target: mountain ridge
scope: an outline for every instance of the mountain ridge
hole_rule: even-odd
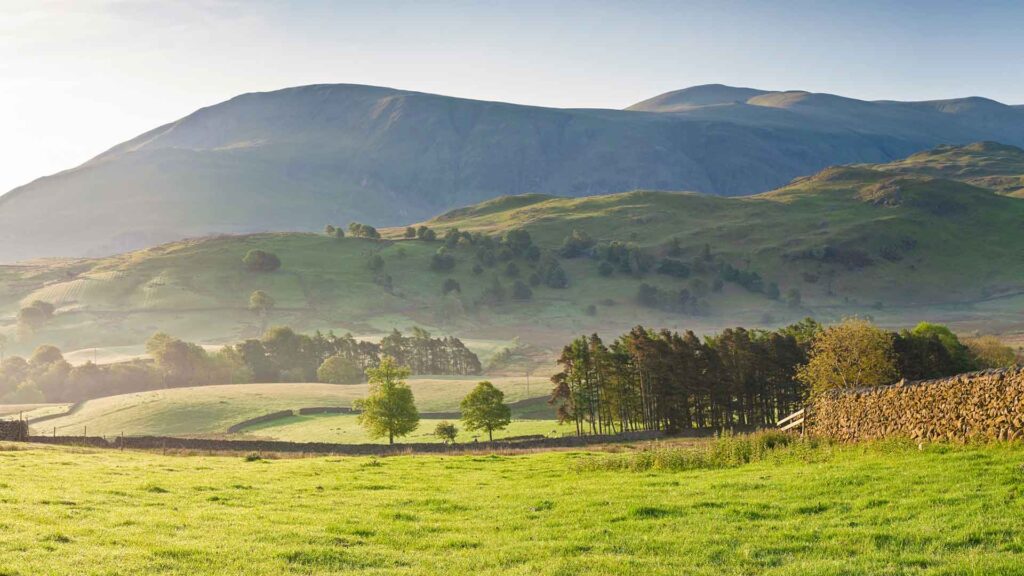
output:
[[[993,112],[978,104],[937,104],[868,102],[844,99],[845,105],[786,103],[770,107],[745,103],[717,103],[736,94],[763,99],[778,93],[731,87],[695,87],[689,95],[712,103],[676,113],[631,110],[552,108],[464,99],[405,90],[349,84],[321,84],[240,95],[200,110],[112,147],[78,167],[36,180],[0,197],[0,262],[45,256],[101,256],[189,236],[283,230],[318,230],[326,224],[359,221],[384,226],[425,219],[448,209],[500,196],[534,193],[576,197],[638,189],[687,190],[725,195],[746,195],[777,188],[796,178],[835,164],[887,162],[941,144],[994,140],[1024,146],[1024,110],[999,104]],[[850,113],[849,106],[872,114]]]

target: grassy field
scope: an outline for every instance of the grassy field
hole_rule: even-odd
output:
[[[386,442],[386,439],[374,439],[367,435],[354,415],[309,415],[291,417],[243,429],[242,434],[255,437],[296,442],[325,442],[355,444]],[[494,439],[500,439],[515,436],[534,435],[557,436],[575,432],[574,424],[559,424],[551,418],[544,420],[531,420],[515,419],[506,429],[494,432]],[[421,418],[418,430],[396,441],[401,442],[439,442],[433,434],[436,425],[443,421],[452,422],[460,429],[456,442],[463,443],[478,441],[486,441],[488,437],[485,431],[472,432],[465,430],[463,424],[456,418]]]
[[[169,389],[107,397],[84,402],[73,414],[41,423],[34,431],[43,434],[79,435],[86,431],[90,435],[133,435],[216,436],[225,434],[228,427],[242,421],[276,411],[321,406],[351,406],[352,401],[367,394],[367,385],[288,384],[248,384]],[[460,401],[482,378],[436,377],[409,379],[420,412],[457,412]],[[548,395],[550,386],[545,379],[533,378],[528,389],[525,377],[517,378],[491,378],[493,384],[504,391],[508,403]],[[542,403],[535,402],[515,413],[519,417],[541,420],[553,420],[553,411]],[[324,431],[330,437],[337,437],[326,428],[315,426],[301,432],[302,426],[295,426],[286,433],[301,435],[311,441],[330,439],[314,437],[316,431]]]
[[[580,469],[586,454],[562,452],[507,456],[326,458],[244,461],[242,457],[176,456],[3,444],[1,454],[0,574],[27,575],[387,574],[698,575],[954,575],[1012,575],[1024,573],[1024,449],[1020,445],[958,448],[887,445],[787,450],[762,462],[724,469],[677,472]]]

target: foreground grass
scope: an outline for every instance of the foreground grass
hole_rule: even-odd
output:
[[[0,454],[0,575],[120,574],[673,574],[1024,574],[1024,447],[878,447],[816,448],[809,454],[785,449],[779,457],[726,469],[677,472],[581,469],[574,464],[590,456],[571,453],[489,456],[297,459],[247,462],[240,457],[190,457],[8,445]]]

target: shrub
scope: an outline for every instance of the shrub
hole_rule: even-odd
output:
[[[272,272],[280,268],[281,262],[279,258],[273,253],[257,249],[249,251],[242,260],[248,270],[252,272]]]

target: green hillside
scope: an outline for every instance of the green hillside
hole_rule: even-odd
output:
[[[321,234],[283,233],[212,237],[178,242],[104,259],[39,261],[0,268],[0,334],[7,335],[9,353],[26,353],[40,343],[54,343],[78,361],[122,359],[142,354],[141,344],[157,330],[212,346],[256,336],[268,325],[290,325],[301,331],[328,330],[370,338],[416,326],[460,337],[491,366],[490,374],[518,374],[537,365],[572,335],[588,331],[620,332],[638,323],[708,332],[727,325],[776,325],[811,314],[825,320],[866,313],[887,324],[907,324],[926,319],[950,322],[965,330],[1020,330],[1019,308],[1024,299],[1024,201],[954,180],[891,173],[895,168],[838,167],[801,179],[771,193],[739,198],[646,191],[574,199],[535,195],[505,197],[447,213],[425,223],[439,235],[436,241],[405,239],[405,228],[382,230],[383,239],[331,238]],[[444,249],[451,269],[438,270],[432,264],[446,230],[453,227],[499,239],[512,229],[528,232],[542,259],[505,254],[500,243],[492,250],[499,258],[481,265],[480,246],[463,239]],[[598,254],[611,243],[648,261],[647,271],[602,270]],[[31,333],[18,330],[17,310],[37,299],[56,305],[55,317]],[[515,299],[511,291],[553,261],[564,271],[569,285],[557,288],[544,281],[532,283],[530,299]],[[253,248],[275,253],[283,264],[271,273],[248,272],[241,259]],[[574,259],[558,255],[564,240],[575,230],[593,243]],[[264,290],[277,305],[265,318],[247,309],[252,291]],[[657,273],[665,257],[686,269],[688,277]],[[637,298],[643,284],[658,294],[658,305],[643,305]],[[490,362],[505,348],[517,348],[516,361]],[[674,297],[683,289],[691,296],[688,306],[674,306]],[[496,281],[505,298],[487,298]],[[458,287],[444,294],[444,282]]]
[[[991,189],[1003,194],[1020,197],[1024,197],[1024,151],[1019,147],[992,142],[981,142],[963,146],[944,146],[914,154],[905,159],[887,164],[874,165],[870,167],[888,172],[925,175],[962,181],[981,187]]]

